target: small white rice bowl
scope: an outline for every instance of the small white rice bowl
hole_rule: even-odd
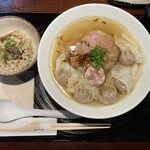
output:
[[[14,75],[18,75],[26,71],[32,67],[35,63],[37,59],[37,52],[40,40],[40,36],[38,32],[34,26],[28,21],[23,18],[15,16],[3,16],[5,17],[0,17],[0,75],[6,75],[4,76]],[[11,59],[13,58],[11,58],[3,59],[5,49],[4,48],[5,43],[9,41],[9,40],[14,42],[16,47],[18,47],[20,51],[20,58]],[[7,52],[7,57],[11,56],[8,53]]]
[[[149,46],[150,40],[150,35],[141,23],[133,16],[127,12],[123,10],[113,6],[102,4],[84,4],[86,5],[81,5],[70,9],[66,11],[60,15],[49,25],[44,34],[42,38],[39,46],[37,64],[38,62],[38,68],[40,77],[44,86],[46,90],[53,99],[61,106],[65,109],[73,113],[83,117],[95,119],[103,119],[110,118],[121,115],[129,111],[134,108],[145,98],[148,93],[150,89],[150,77],[149,79],[150,73],[150,50]],[[140,80],[131,94],[124,99],[112,105],[105,105],[101,107],[96,107],[84,104],[81,104],[71,100],[65,95],[54,80],[52,74],[50,70],[50,51],[54,40],[57,36],[60,31],[67,25],[75,20],[84,17],[88,16],[97,16],[108,17],[113,19],[119,22],[128,28],[130,32],[134,35],[141,46],[143,50],[146,57],[146,62],[143,69],[143,74]]]

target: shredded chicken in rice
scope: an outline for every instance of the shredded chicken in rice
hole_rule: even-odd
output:
[[[30,64],[32,60],[34,53],[35,49],[34,49],[32,41],[25,33],[16,30],[12,32],[5,35],[1,37],[0,38],[0,69],[10,72],[14,73],[22,70]]]

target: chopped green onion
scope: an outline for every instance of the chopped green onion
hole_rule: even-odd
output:
[[[4,42],[3,52],[0,57],[0,61],[10,60],[9,59],[9,52],[8,52],[11,47],[16,45],[16,43],[14,39],[6,39]]]
[[[4,44],[4,50],[7,51],[8,51],[9,48],[15,45],[15,43],[14,39],[7,39]]]
[[[89,54],[90,57],[93,62],[94,67],[97,69],[97,70],[103,66],[105,62],[105,58],[108,50],[105,48],[99,47],[101,46],[97,46],[91,50]]]

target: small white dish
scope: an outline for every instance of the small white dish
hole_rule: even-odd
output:
[[[25,34],[27,37],[31,39],[33,47],[34,47],[34,53],[32,57],[32,59],[28,65],[22,69],[18,71],[12,72],[11,70],[11,72],[7,70],[0,69],[0,75],[16,75],[20,74],[24,72],[30,68],[34,65],[37,59],[37,52],[40,40],[40,37],[38,32],[34,26],[28,21],[20,17],[14,16],[3,16],[5,17],[0,17],[0,37],[2,37],[12,32],[17,31],[18,31]]]

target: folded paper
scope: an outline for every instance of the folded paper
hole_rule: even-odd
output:
[[[51,126],[52,124],[56,124],[57,123],[57,119],[55,118],[36,118],[28,117],[30,118],[25,118],[17,120],[12,122],[6,123],[0,123],[0,137],[11,136],[41,136],[50,135],[52,136],[57,135],[57,131],[52,129]]]

